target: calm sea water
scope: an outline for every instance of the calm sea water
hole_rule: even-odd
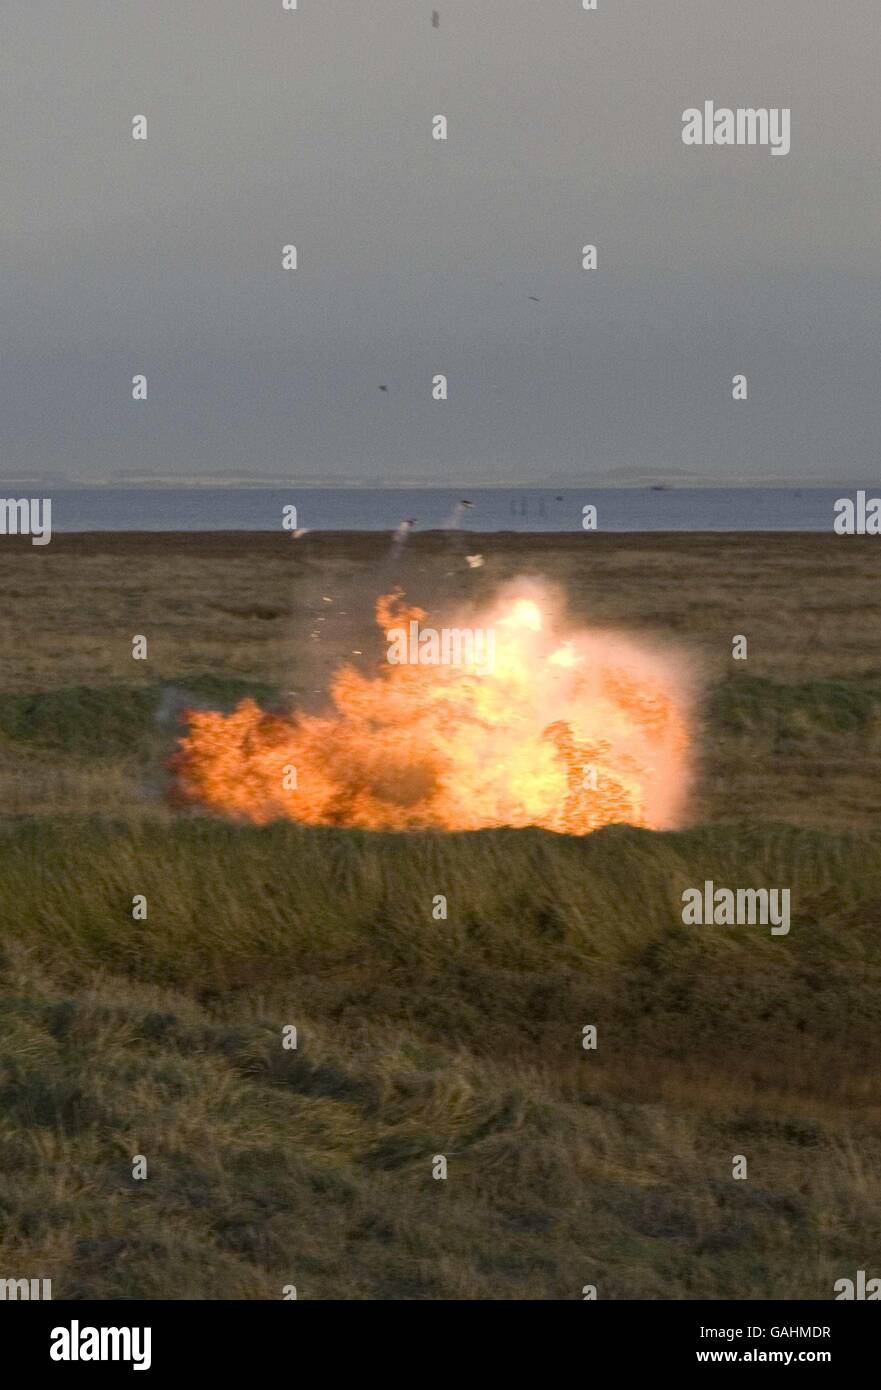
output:
[[[57,531],[279,530],[284,505],[295,504],[299,526],[312,530],[392,531],[404,518],[415,518],[417,530],[438,529],[453,522],[470,531],[581,532],[582,507],[589,502],[598,507],[598,530],[617,532],[687,531],[831,531],[835,498],[854,493],[844,488],[764,489],[606,489],[480,489],[469,493],[451,489],[197,488],[95,488],[52,491],[52,526]],[[458,503],[465,498],[473,504],[456,514]]]

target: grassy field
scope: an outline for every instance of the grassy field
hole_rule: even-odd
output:
[[[8,540],[0,555],[5,596],[0,725],[0,1277],[52,1277],[54,1297],[279,1298],[288,1283],[304,1298],[580,1298],[587,1283],[603,1298],[831,1298],[834,1279],[876,1268],[881,1241],[881,947],[881,674],[879,561],[871,537],[468,537],[487,563],[469,571],[455,538],[422,536],[394,566],[384,537],[58,537],[45,549]],[[663,835],[616,826],[579,840],[534,830],[398,836],[284,826],[242,827],[172,805],[166,765],[187,703],[229,708],[242,694],[319,709],[331,670],[347,657],[369,669],[379,650],[369,635],[373,599],[396,582],[425,607],[449,604],[518,573],[542,574],[565,588],[576,621],[623,627],[680,645],[701,675],[696,778],[688,826]],[[680,892],[708,877],[724,885],[789,885],[793,929],[683,927]],[[733,634],[749,636],[749,661],[731,661]],[[131,660],[133,635],[148,636],[148,661]],[[435,893],[449,897],[448,921],[431,918]],[[148,898],[147,921],[132,921],[132,895]],[[747,1156],[748,1180],[732,1180],[732,1158]],[[147,1181],[132,1180],[133,1155],[147,1157]],[[599,1028],[596,1051],[581,1048],[585,1024]],[[447,1181],[431,1178],[436,1154],[448,1160]],[[297,1026],[297,1050],[282,1047],[284,1026]]]

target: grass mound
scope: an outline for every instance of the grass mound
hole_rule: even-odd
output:
[[[0,837],[0,1254],[3,1268],[53,1278],[55,1297],[276,1297],[292,1282],[302,1298],[578,1298],[588,1282],[604,1297],[830,1297],[834,1279],[869,1262],[881,1235],[877,1157],[881,1118],[875,1042],[881,1017],[881,836],[716,826],[663,836],[616,827],[577,841],[536,831],[391,837],[281,825],[258,829],[200,820],[113,828],[89,821],[9,823]],[[709,876],[721,885],[789,885],[794,919],[789,937],[772,938],[766,928],[683,927],[679,894]],[[733,1155],[748,1156],[748,1181],[731,1179]],[[132,895],[147,896],[148,920],[132,921]],[[448,1181],[430,1177],[435,1154],[447,1156]],[[148,1158],[147,1181],[130,1176],[135,1153]],[[582,1049],[582,1028],[597,1025],[598,1050]],[[432,918],[435,895],[448,897],[447,921]],[[298,1028],[297,1050],[281,1046],[285,1025]]]

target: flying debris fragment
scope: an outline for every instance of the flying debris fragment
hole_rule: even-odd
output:
[[[468,509],[472,508],[474,504],[469,499],[460,499],[454,506],[452,511],[444,524],[445,529],[457,529],[459,523]]]
[[[418,519],[414,518],[408,518],[401,521],[395,532],[393,533],[391,550],[392,558],[397,558],[406,542],[409,533],[415,525]]]

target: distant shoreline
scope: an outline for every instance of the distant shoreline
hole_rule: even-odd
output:
[[[201,531],[391,532],[405,523],[409,535],[447,529],[464,534],[549,534],[755,532],[832,530],[839,498],[854,498],[860,489],[805,487],[632,487],[584,486],[390,488],[297,486],[292,484],[278,487],[205,487],[43,488],[39,486],[8,489],[14,497],[43,497],[51,501],[52,533]]]
[[[387,531],[315,530],[297,540],[282,531],[234,530],[108,530],[55,532],[48,547],[31,546],[30,536],[0,537],[0,555],[31,555],[39,560],[58,555],[139,552],[200,555],[243,555],[254,552],[303,560],[324,551],[360,558],[373,552],[378,560],[389,555],[392,537]],[[840,537],[830,532],[789,530],[783,531],[619,531],[587,534],[580,532],[467,532],[467,552],[522,552],[525,560],[556,552],[583,556],[618,549],[669,552],[673,546],[690,550],[772,547],[779,551],[800,548],[813,552],[826,546],[851,555],[855,547],[868,555],[877,549],[877,538],[870,536]],[[412,555],[448,553],[459,549],[462,533],[428,529],[408,537],[405,551]]]
[[[352,480],[345,481],[297,479],[282,477],[267,479],[170,478],[135,480],[82,480],[34,476],[0,479],[0,493],[32,489],[93,492],[241,491],[289,489],[299,491],[394,492],[400,491],[432,493],[440,491],[486,492],[623,491],[667,492],[714,491],[722,493],[756,491],[807,491],[871,489],[881,489],[879,478],[839,482],[834,480],[804,481],[781,478],[742,479],[726,482],[706,478],[642,479],[615,478],[560,480],[541,483],[518,480],[496,482],[452,481],[441,484],[408,480],[383,482]]]

